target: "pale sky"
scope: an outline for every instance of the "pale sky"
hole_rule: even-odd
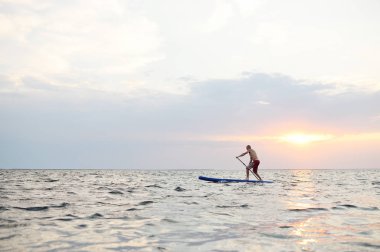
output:
[[[0,0],[0,168],[104,168],[147,169],[242,169],[242,165],[233,158],[243,152],[247,144],[252,144],[262,162],[259,169],[305,168],[360,169],[380,167],[380,0],[256,0],[194,1],[168,0],[102,1]]]

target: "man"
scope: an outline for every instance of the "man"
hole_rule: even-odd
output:
[[[247,154],[249,154],[250,158],[250,162],[248,166],[246,168],[246,178],[248,181],[249,177],[249,170],[252,169],[253,169],[254,174],[260,179],[258,180],[262,180],[258,173],[257,174],[259,163],[260,165],[260,160],[259,160],[255,151],[255,150],[252,149],[250,145],[247,145],[246,148],[247,151],[236,157],[237,158],[241,157]]]

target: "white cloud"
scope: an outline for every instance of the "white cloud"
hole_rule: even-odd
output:
[[[87,83],[95,88],[106,88],[113,90],[112,85],[126,86],[125,90],[128,90],[128,79],[147,65],[155,61],[163,59],[165,55],[159,50],[162,42],[157,25],[142,14],[128,9],[118,1],[92,1],[58,2],[52,3],[48,11],[34,11],[28,8],[38,3],[25,1],[22,5],[13,6],[14,3],[5,3],[17,9],[9,13],[4,12],[0,15],[2,25],[0,30],[1,42],[0,53],[4,56],[0,60],[2,68],[2,73],[16,79],[20,79],[26,76],[34,76],[59,85],[68,86],[74,84],[60,81],[61,76],[71,76],[75,84]],[[103,80],[101,84],[91,81],[98,78]],[[119,86],[118,91],[122,91]]]
[[[210,16],[207,21],[203,24],[202,25],[202,30],[206,32],[212,32],[217,31],[221,29],[226,25],[228,24],[229,19],[233,16],[234,12],[233,11],[233,6],[229,3],[230,2],[217,0],[218,1],[214,1],[215,6]]]
[[[378,30],[380,21],[375,10],[380,11],[380,7],[378,3],[369,0],[360,3],[356,1],[336,1],[332,2],[318,1],[294,1],[290,2],[280,1],[268,1],[263,10],[250,20],[255,28],[249,35],[253,45],[252,54],[261,60],[252,63],[259,72],[277,72],[289,75],[295,78],[328,83],[335,83],[338,88],[344,89],[348,86],[353,86],[373,92],[380,89],[380,75],[376,68],[380,63],[379,33],[374,33],[373,30]],[[314,16],[313,13],[320,13]]]
[[[48,0],[1,1],[0,12],[0,69],[2,74],[20,84],[23,77],[32,77],[54,85],[128,94],[133,90],[153,90],[157,92],[186,93],[190,84],[180,80],[184,76],[192,76],[195,80],[228,79],[235,78],[245,71],[253,71],[265,73],[279,73],[309,82],[333,83],[337,89],[328,92],[335,95],[350,90],[366,90],[371,93],[379,90],[380,76],[377,67],[380,63],[379,33],[373,32],[379,29],[378,1],[368,0],[360,2],[352,0],[322,1],[309,1],[297,0],[288,2],[272,0],[262,1],[227,0],[215,1],[180,1],[169,0],[164,3],[156,1],[46,1]]]
[[[270,102],[266,101],[264,101],[260,100],[260,101],[255,102],[260,105],[270,105]]]
[[[232,2],[236,5],[237,5],[239,13],[245,18],[248,18],[257,13],[258,10],[265,4],[265,0],[235,0]]]

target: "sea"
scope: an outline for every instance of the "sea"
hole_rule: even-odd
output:
[[[380,251],[380,170],[263,170],[259,174],[266,180],[273,180],[273,184],[241,183],[215,183],[198,180],[199,176],[244,179],[245,170],[163,170],[159,171],[123,170],[0,170],[0,251],[224,251]]]

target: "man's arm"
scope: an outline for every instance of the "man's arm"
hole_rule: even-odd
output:
[[[236,158],[246,155],[248,152],[249,151],[245,152],[238,156]]]

